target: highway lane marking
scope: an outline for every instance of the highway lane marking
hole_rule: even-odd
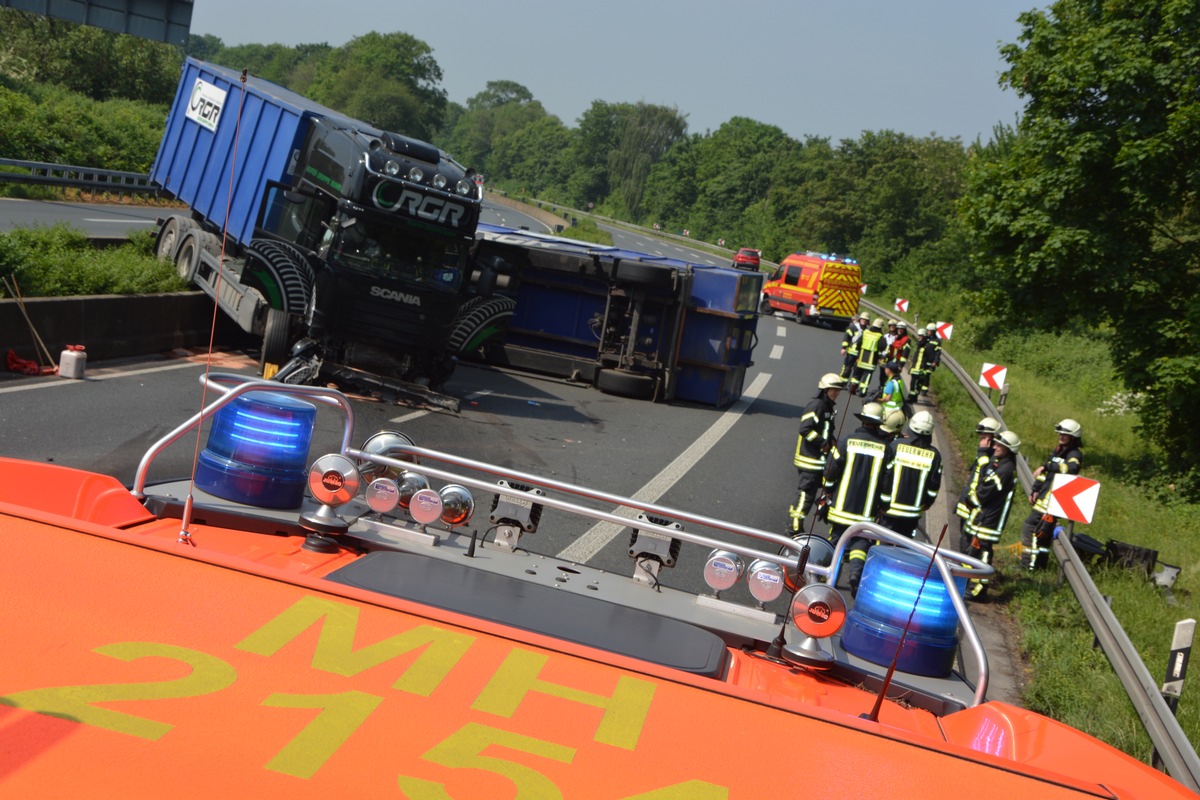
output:
[[[157,225],[157,220],[148,220],[128,218],[107,219],[103,218],[85,218],[84,222],[99,223],[139,224]]]
[[[786,338],[787,329],[785,325],[780,324],[777,328],[777,336],[780,338]]]
[[[681,479],[733,426],[761,393],[771,378],[769,373],[760,373],[738,400],[691,445],[631,498],[644,503],[654,504]],[[586,563],[598,553],[617,536],[623,534],[627,528],[605,521],[597,523],[570,545],[558,553],[558,558],[577,563]],[[614,513],[632,519],[636,518],[637,510],[621,506]]]
[[[114,378],[122,378],[186,368],[194,368],[201,365],[192,361],[184,361],[180,363],[129,371],[119,371],[115,369],[108,369],[87,373],[83,380],[67,379],[34,383],[4,388],[0,388],[0,394],[40,389],[47,389],[96,381],[102,381]]]
[[[768,358],[777,360],[782,358],[783,350],[783,345],[777,344],[773,346],[771,351]]]

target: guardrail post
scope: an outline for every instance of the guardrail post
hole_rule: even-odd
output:
[[[1003,413],[1006,404],[1010,386],[1007,382],[1002,386],[997,406],[997,410]]]
[[[1196,626],[1196,619],[1186,619],[1176,623],[1166,673],[1166,678],[1161,690],[1163,698],[1172,714],[1176,713],[1185,678]],[[1162,761],[1156,747],[1152,757],[1152,765],[1161,770],[1163,769]]]

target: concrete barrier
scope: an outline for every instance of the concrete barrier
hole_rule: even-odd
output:
[[[0,299],[0,360],[11,350],[23,359],[38,360],[38,352],[30,323],[55,360],[68,344],[84,344],[90,361],[158,353],[182,347],[207,346],[214,318],[212,300],[200,291],[180,293],[127,296],[89,296],[58,298],[25,298],[24,306],[29,318],[28,324],[16,299]],[[223,345],[245,340],[246,335],[222,314],[217,314],[216,342]]]

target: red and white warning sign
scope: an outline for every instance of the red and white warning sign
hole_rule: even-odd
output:
[[[1007,371],[1007,367],[1000,365],[985,362],[982,367],[981,373],[978,382],[979,385],[985,388],[998,390],[1002,388],[1005,382]]]
[[[936,330],[938,337],[942,340],[949,340],[951,337],[953,329],[953,325],[951,323],[938,321],[936,324]]]
[[[896,298],[894,306],[894,310],[905,314],[908,310],[909,300],[901,298]]]
[[[1075,475],[1060,474],[1054,475],[1048,506],[1048,512],[1053,515],[1084,523],[1090,523],[1094,512],[1100,486],[1098,481]]]
[[[860,294],[865,295],[867,294],[868,284],[862,283],[859,288]]]

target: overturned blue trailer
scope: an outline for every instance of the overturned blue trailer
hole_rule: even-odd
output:
[[[485,279],[473,312],[481,318],[463,329],[479,331],[480,341],[460,341],[460,357],[591,383],[605,393],[659,401],[679,400],[724,407],[739,398],[756,341],[757,306],[764,276],[760,273],[705,265],[481,223],[477,228],[475,262]]]

